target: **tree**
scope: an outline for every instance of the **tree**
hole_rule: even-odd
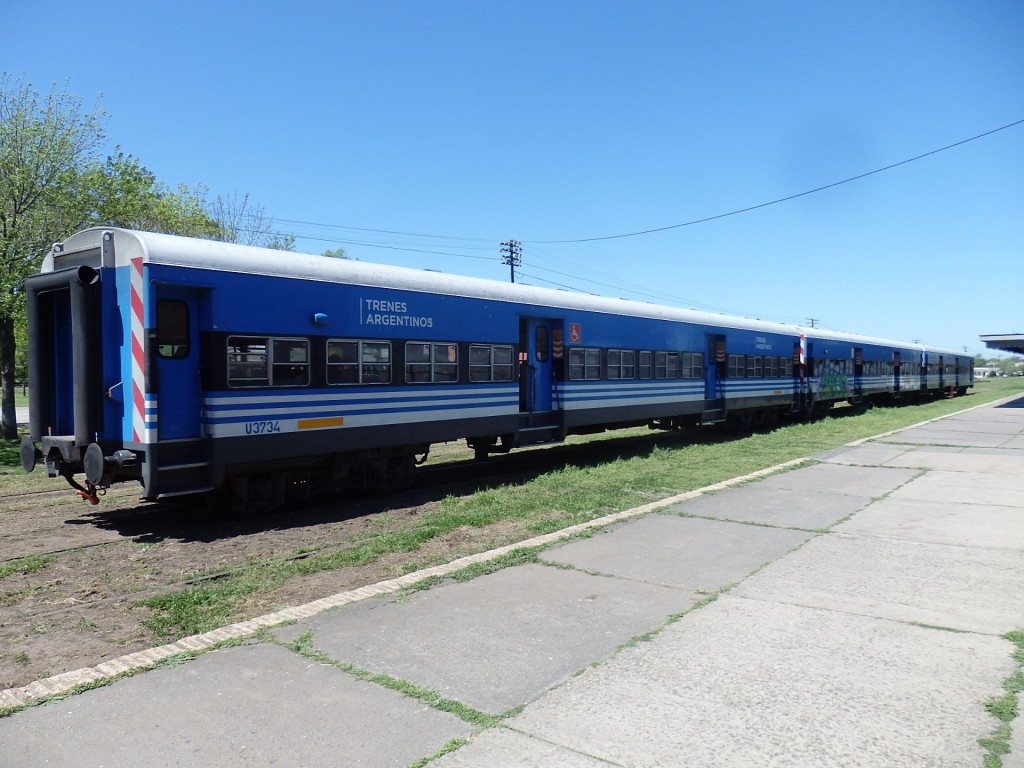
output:
[[[346,259],[352,259],[348,256],[344,247],[340,246],[334,249],[327,249],[321,255],[333,258]]]
[[[4,438],[15,438],[17,434],[14,404],[16,346],[15,326],[24,311],[22,285],[25,278],[36,270],[40,260],[60,234],[77,228],[85,214],[87,206],[78,192],[83,171],[94,163],[105,141],[104,124],[106,115],[99,107],[87,112],[78,97],[53,89],[43,98],[28,84],[5,73],[0,76],[0,432]]]
[[[103,126],[107,116],[99,107],[87,112],[78,97],[52,88],[49,96],[41,97],[30,85],[5,73],[0,78],[0,433],[5,438],[17,437],[14,397],[16,375],[24,369],[24,342],[22,358],[17,355],[18,339],[24,340],[24,279],[38,270],[41,261],[53,243],[86,226],[116,226],[294,250],[294,236],[271,231],[261,207],[250,205],[248,196],[219,196],[210,204],[205,186],[168,188],[133,156],[116,149],[113,155],[101,159],[101,151],[107,141]]]

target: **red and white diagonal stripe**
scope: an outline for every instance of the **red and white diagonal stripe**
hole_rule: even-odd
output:
[[[145,351],[143,258],[131,259],[130,265],[131,319],[131,352],[132,356],[131,371],[132,388],[131,401],[133,410],[132,415],[132,438],[134,442],[141,442],[146,433],[145,382]]]

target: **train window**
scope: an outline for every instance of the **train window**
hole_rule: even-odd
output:
[[[330,385],[359,384],[359,372],[358,341],[340,341],[332,340],[327,342],[327,383]]]
[[[272,385],[277,386],[305,386],[309,384],[310,378],[309,353],[309,342],[305,339],[272,339]]]
[[[794,361],[793,357],[786,357],[779,358],[780,362],[780,372],[789,377],[793,376],[794,370]]]
[[[454,382],[458,381],[457,356],[457,344],[433,344],[433,382]]]
[[[406,357],[405,374],[407,383],[449,383],[458,381],[458,349],[455,343],[446,343],[406,342]]]
[[[391,342],[364,341],[360,343],[361,349],[360,355],[361,365],[360,375],[362,383],[387,384],[391,382]]]
[[[689,353],[690,361],[690,378],[703,378],[704,374],[704,357],[703,353]]]
[[[728,355],[728,361],[727,376],[731,378],[741,378],[746,376],[746,361],[744,355]]]
[[[679,364],[679,354],[674,352],[666,353],[666,378],[673,379],[678,378],[680,369]]]
[[[331,340],[327,341],[327,384],[332,385],[369,384],[386,384],[391,382],[391,343],[384,341]]]
[[[600,380],[600,350],[595,348],[569,348],[569,380]]]
[[[510,382],[515,380],[514,349],[510,344],[506,346],[496,346],[492,347],[492,357],[494,377],[493,381],[499,381]]]
[[[233,387],[264,387],[269,385],[268,350],[268,339],[255,337],[229,337],[227,344],[228,368],[228,386]]]
[[[643,379],[652,379],[652,352],[648,351],[639,351],[639,359],[638,378]]]
[[[760,378],[763,373],[763,361],[761,356],[755,356],[751,355],[746,357],[747,364],[746,369],[748,377],[755,377]]]
[[[635,352],[630,350],[608,350],[607,375],[608,379],[633,379],[635,375]]]
[[[157,350],[160,357],[168,359],[182,359],[188,356],[190,350],[189,341],[190,334],[189,325],[189,309],[186,302],[178,300],[159,300],[157,304],[157,316],[156,339]]]
[[[514,380],[513,353],[513,347],[504,345],[498,346],[471,345],[469,349],[470,357],[470,364],[469,373],[471,382],[509,382]]]

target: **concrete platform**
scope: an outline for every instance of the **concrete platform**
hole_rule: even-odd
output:
[[[226,649],[203,655],[188,664],[157,669],[78,696],[24,711],[0,721],[0,764],[6,768],[49,766],[123,768],[186,766],[289,766],[325,764],[403,766],[440,750],[449,740],[468,737],[474,729],[466,722],[390,690],[357,680],[335,668],[311,662],[270,643]],[[330,756],[342,757],[337,764]]]
[[[273,626],[269,633],[175,666],[136,674],[99,689],[0,718],[0,766],[330,765],[533,766],[580,768],[603,766],[981,766],[984,753],[978,743],[999,724],[984,707],[1019,666],[1006,633],[1024,628],[1024,407],[988,406],[814,457],[818,463],[736,487],[611,517],[608,530],[566,542],[551,534],[525,544],[548,547],[540,561],[408,594],[394,591],[417,575],[329,598],[179,643],[199,650],[218,640]],[[1017,718],[1003,768],[1024,768],[1023,724]],[[60,689],[69,683],[52,679],[18,692],[0,692],[0,703]],[[318,655],[303,655],[287,646],[300,635]],[[455,572],[459,563],[430,570],[433,575]],[[96,669],[83,671],[83,680],[103,676]]]
[[[913,470],[820,464],[773,476],[759,482],[722,493],[703,496],[671,507],[669,511],[682,514],[811,530],[824,530],[865,506],[875,497],[892,491],[917,475]]]
[[[620,644],[664,622],[668,616],[689,609],[698,598],[687,591],[539,565],[527,565],[403,597],[368,601],[329,612],[282,630],[285,639],[304,631],[313,631],[312,645],[332,658],[425,687],[487,713],[498,714],[533,700],[585,666],[609,657]]]
[[[547,744],[555,744],[617,765],[640,766],[886,766],[981,766],[981,753],[975,741],[962,735],[989,731],[991,718],[980,708],[977,696],[998,694],[1000,682],[1012,670],[1009,642],[988,636],[947,632],[804,606],[726,596],[596,669],[589,670],[508,722],[509,726]],[[466,765],[491,766],[489,753],[482,747]]]
[[[655,515],[622,525],[588,539],[553,548],[541,556],[544,561],[565,564],[581,570],[601,573],[627,580],[676,587],[691,596],[694,602],[735,582],[806,541],[812,534],[806,532],[662,515]]]

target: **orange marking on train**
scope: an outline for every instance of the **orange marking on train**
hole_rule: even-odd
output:
[[[315,429],[319,429],[333,427],[338,427],[344,425],[344,417],[328,417],[308,419],[300,419],[298,422],[298,430]]]

